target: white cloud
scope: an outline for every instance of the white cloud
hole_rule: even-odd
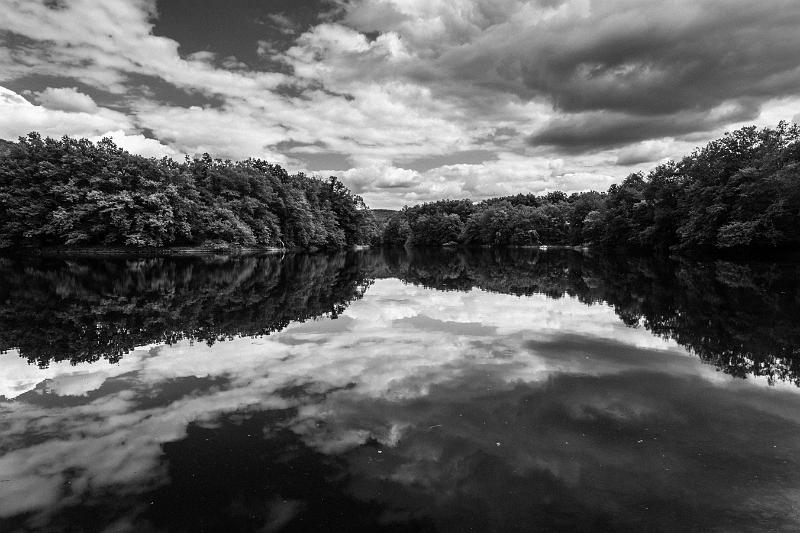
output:
[[[159,138],[167,141],[172,148],[182,153],[193,154],[208,152],[217,157],[244,159],[248,157],[259,157],[283,164],[286,158],[272,151],[267,147],[285,140],[284,129],[275,124],[259,120],[258,116],[250,110],[237,107],[222,109],[203,108],[194,106],[188,108],[160,106],[141,104],[137,113],[138,119],[156,134]]]
[[[121,148],[149,157],[180,157],[180,152],[154,139],[147,138],[139,133],[128,133],[136,129],[128,117],[119,112],[97,106],[91,98],[72,89],[62,90],[47,89],[39,94],[39,98],[43,105],[34,105],[13,91],[0,87],[0,138],[12,140],[35,131],[47,136],[58,137],[65,135],[75,137],[84,137],[94,141],[110,136]],[[50,107],[44,106],[45,101]]]
[[[184,153],[178,151],[174,148],[166,145],[155,139],[145,137],[143,134],[129,134],[122,130],[113,130],[88,138],[95,142],[105,138],[110,138],[120,147],[132,153],[139,154],[146,157],[153,157],[159,159],[164,157],[168,157],[179,160]]]
[[[92,113],[99,108],[91,97],[82,93],[73,87],[55,88],[49,87],[38,93],[37,98],[40,104],[45,108],[70,112],[79,112]]]
[[[478,199],[496,194],[601,188],[634,170],[650,168],[666,157],[674,157],[736,125],[753,122],[767,126],[796,114],[797,97],[786,96],[797,68],[770,56],[741,59],[773,71],[758,83],[743,84],[736,90],[762,94],[753,100],[731,93],[737,85],[708,86],[710,113],[666,114],[638,120],[639,127],[654,137],[581,153],[555,147],[526,145],[525,138],[576,115],[567,108],[599,102],[608,106],[671,104],[670,98],[686,98],[695,89],[682,85],[659,99],[649,92],[635,90],[664,75],[668,66],[627,57],[636,53],[647,54],[652,41],[666,47],[660,57],[669,58],[683,45],[658,28],[667,22],[690,42],[703,31],[715,36],[722,24],[711,0],[698,3],[676,0],[657,6],[621,0],[602,5],[585,0],[543,1],[501,0],[410,1],[362,0],[340,5],[342,16],[293,33],[294,44],[281,52],[268,41],[251,44],[271,60],[285,61],[293,74],[248,70],[231,59],[221,64],[212,49],[181,58],[177,41],[153,34],[154,1],[73,0],[54,10],[39,1],[0,0],[4,14],[0,27],[29,41],[0,51],[0,81],[21,78],[32,71],[65,80],[62,88],[48,88],[38,93],[39,108],[17,107],[0,121],[0,135],[10,138],[35,128],[48,135],[100,135],[113,131],[123,145],[151,156],[203,152],[229,158],[262,157],[287,166],[299,164],[273,148],[281,141],[312,145],[353,162],[353,168],[341,175],[381,208],[434,199],[437,194]],[[424,172],[403,172],[404,161],[443,156],[471,150],[494,151],[497,160],[477,164],[447,165]],[[132,84],[146,84],[148,79],[176,90],[205,96],[210,104],[196,107],[181,106],[132,93]],[[754,29],[771,22],[777,9],[737,1],[721,18]],[[74,80],[116,96],[128,112],[122,114],[97,106],[90,97],[69,86]],[[715,65],[716,52],[697,46],[684,52]],[[793,21],[797,11],[784,1],[781,28]],[[629,122],[628,110],[597,114],[590,109],[585,117],[620,116]],[[618,51],[613,35],[624,35],[635,44]],[[773,40],[777,56],[788,48],[790,40]],[[707,121],[701,134],[692,129],[694,119]],[[153,131],[159,141],[142,138],[141,131]],[[272,18],[289,31],[281,13]],[[592,124],[601,134],[610,125]],[[618,53],[620,64],[605,65]]]
[[[639,165],[643,163],[656,161],[671,155],[671,143],[663,140],[658,141],[645,141],[624,147],[618,151],[616,163],[623,166]]]
[[[591,157],[584,165],[558,158],[500,152],[497,159],[477,164],[461,164],[447,165],[420,172],[393,166],[374,166],[354,168],[344,172],[326,171],[319,173],[339,176],[345,184],[364,197],[367,204],[377,208],[395,208],[444,198],[481,200],[492,197],[512,195],[522,192],[541,194],[559,190],[569,193],[585,190],[605,190],[618,179],[613,155],[599,154]]]
[[[78,110],[71,111],[56,109],[49,109],[43,106],[34,105],[12,91],[0,87],[0,138],[9,139],[15,139],[32,131],[36,131],[42,134],[57,137],[65,135],[89,137],[113,130],[131,128],[131,120],[125,115],[115,111],[103,108],[97,108],[89,112]]]

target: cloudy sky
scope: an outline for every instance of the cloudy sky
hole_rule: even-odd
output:
[[[677,157],[723,132],[745,124],[774,125],[781,119],[800,121],[800,3],[795,0],[661,0],[259,0],[0,0],[0,138],[13,139],[33,130],[52,136],[112,137],[123,147],[147,156],[178,156],[207,152],[223,158],[261,157],[298,171],[338,175],[373,207],[395,207],[446,197],[480,198],[523,192],[601,190],[635,170],[647,170],[664,159]]]

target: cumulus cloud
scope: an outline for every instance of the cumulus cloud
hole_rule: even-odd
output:
[[[54,137],[68,136],[83,137],[96,141],[106,137],[111,138],[120,146],[134,153],[138,153],[147,157],[179,157],[179,152],[155,139],[147,138],[142,134],[131,132],[136,129],[129,117],[122,113],[97,106],[91,98],[73,89],[48,89],[39,93],[38,98],[42,105],[35,105],[13,91],[0,87],[0,138],[15,139],[34,131]]]
[[[475,2],[429,2],[424,9],[412,2],[366,1],[351,10],[351,19],[356,27],[395,31],[417,50],[431,54],[430,62],[423,59],[414,66],[419,76],[434,75],[448,83],[467,80],[516,93],[522,97],[545,96],[564,111],[609,110],[649,115],[693,109],[709,109],[733,98],[794,94],[799,71],[794,51],[799,44],[794,29],[800,16],[797,4],[788,0],[776,4],[756,5],[749,2],[689,2],[678,0],[649,4],[627,0],[608,2],[567,1],[546,4],[531,2]],[[754,35],[763,36],[770,45],[753,46]],[[384,14],[387,9],[400,19]]]
[[[78,109],[71,110],[53,109],[32,104],[24,98],[10,90],[0,87],[0,137],[10,139],[25,135],[32,131],[37,131],[43,134],[59,137],[63,135],[71,135],[88,137],[112,130],[119,129],[126,129],[131,127],[131,121],[125,114],[108,109],[94,109],[90,112]]]
[[[159,158],[168,157],[178,159],[187,152],[182,152],[178,151],[173,147],[162,144],[159,140],[146,137],[142,134],[129,134],[122,130],[115,130],[106,132],[102,134],[91,137],[89,139],[96,142],[104,138],[110,138],[119,146],[127,151],[149,157]]]
[[[71,112],[82,112],[91,113],[97,110],[97,105],[91,97],[82,93],[73,87],[57,88],[49,87],[38,93],[37,97],[39,104],[46,108],[56,110]]]
[[[725,125],[755,119],[759,113],[757,106],[751,101],[721,105],[708,111],[696,112],[683,112],[667,116],[646,117],[610,111],[602,111],[578,113],[557,117],[545,123],[539,130],[529,137],[528,142],[532,145],[553,145],[568,151],[581,151],[622,146],[645,139],[672,137],[690,133],[706,133]]]
[[[170,146],[182,153],[194,154],[207,152],[219,157],[239,159],[255,156],[273,160],[277,163],[285,163],[285,157],[272,151],[268,147],[285,139],[284,129],[275,124],[265,123],[246,110],[204,108],[195,106],[187,107],[151,105],[142,103],[138,109],[137,117],[161,139],[166,140]]]
[[[445,198],[482,200],[487,198],[517,194],[521,191],[543,194],[559,190],[569,193],[587,190],[606,190],[617,178],[616,158],[611,151],[590,156],[580,163],[562,158],[546,157],[534,157],[508,152],[498,152],[495,159],[473,164],[451,164],[428,169],[422,172],[395,166],[371,166],[355,168],[343,172],[323,171],[319,173],[337,175],[372,206],[378,208],[392,208]]]
[[[670,156],[670,144],[663,141],[643,141],[643,142],[627,146],[618,151],[617,155],[616,164],[622,166],[628,166],[655,161]]]
[[[162,10],[169,23],[156,28],[160,13],[152,0],[95,2],[74,0],[57,4],[41,1],[0,0],[5,15],[0,23],[4,48],[0,56],[0,80],[21,93],[31,69],[60,83],[34,90],[36,102],[50,111],[88,114],[91,122],[110,118],[96,102],[112,101],[126,121],[104,129],[134,136],[146,130],[176,153],[209,152],[225,157],[261,156],[303,171],[304,158],[280,152],[280,145],[313,146],[314,161],[335,160],[353,167],[340,175],[352,187],[381,189],[381,205],[394,207],[427,197],[425,191],[481,197],[508,189],[530,192],[573,186],[584,189],[624,177],[623,166],[651,165],[742,124],[770,125],[796,115],[800,69],[797,58],[800,6],[792,0],[758,4],[741,0],[670,0],[663,2],[568,0],[467,0],[318,2],[310,11],[285,3],[255,18],[245,7],[210,3],[207,12],[218,14],[226,33],[212,32],[205,41],[197,39],[202,21],[170,8]],[[44,123],[20,116],[16,129],[8,125],[2,133]],[[530,171],[522,177],[516,157],[527,159]],[[565,167],[561,174],[549,174],[546,168],[558,161]],[[398,181],[399,169],[416,170],[402,175],[418,183]],[[645,153],[644,142],[657,143],[662,149]],[[73,87],[93,87],[93,99]],[[365,177],[370,170],[389,173]]]

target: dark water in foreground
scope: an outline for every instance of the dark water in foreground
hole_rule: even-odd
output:
[[[0,407],[0,531],[797,531],[800,521],[800,264],[673,261],[586,256],[566,251],[426,252],[379,251],[335,256],[309,255],[231,258],[0,259]]]

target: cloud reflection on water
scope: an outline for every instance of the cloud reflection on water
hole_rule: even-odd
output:
[[[0,393],[17,401],[1,403],[0,517],[42,528],[74,506],[97,507],[111,497],[120,498],[119,525],[135,529],[148,519],[141,497],[175,481],[166,474],[171,465],[164,457],[165,443],[186,441],[188,427],[221,428],[231,416],[245,419],[264,411],[290,409],[292,413],[250,438],[269,440],[275,431],[288,428],[309,449],[346,460],[349,492],[359,501],[376,501],[390,510],[431,518],[439,528],[513,529],[512,524],[630,528],[646,516],[661,528],[730,529],[749,515],[754,529],[797,523],[799,516],[784,512],[800,492],[797,465],[800,397],[790,387],[762,388],[759,382],[733,379],[698,361],[675,343],[654,336],[642,328],[627,328],[608,305],[586,305],[569,296],[554,300],[542,295],[519,297],[474,290],[466,292],[441,292],[388,279],[376,281],[362,298],[337,317],[290,325],[282,332],[259,338],[239,338],[212,346],[187,342],[136,349],[118,363],[76,367],[56,363],[46,370],[28,366],[14,353],[1,357],[10,370],[0,378]],[[389,513],[384,520],[402,522],[412,515]],[[208,469],[224,468],[225,457]]]

